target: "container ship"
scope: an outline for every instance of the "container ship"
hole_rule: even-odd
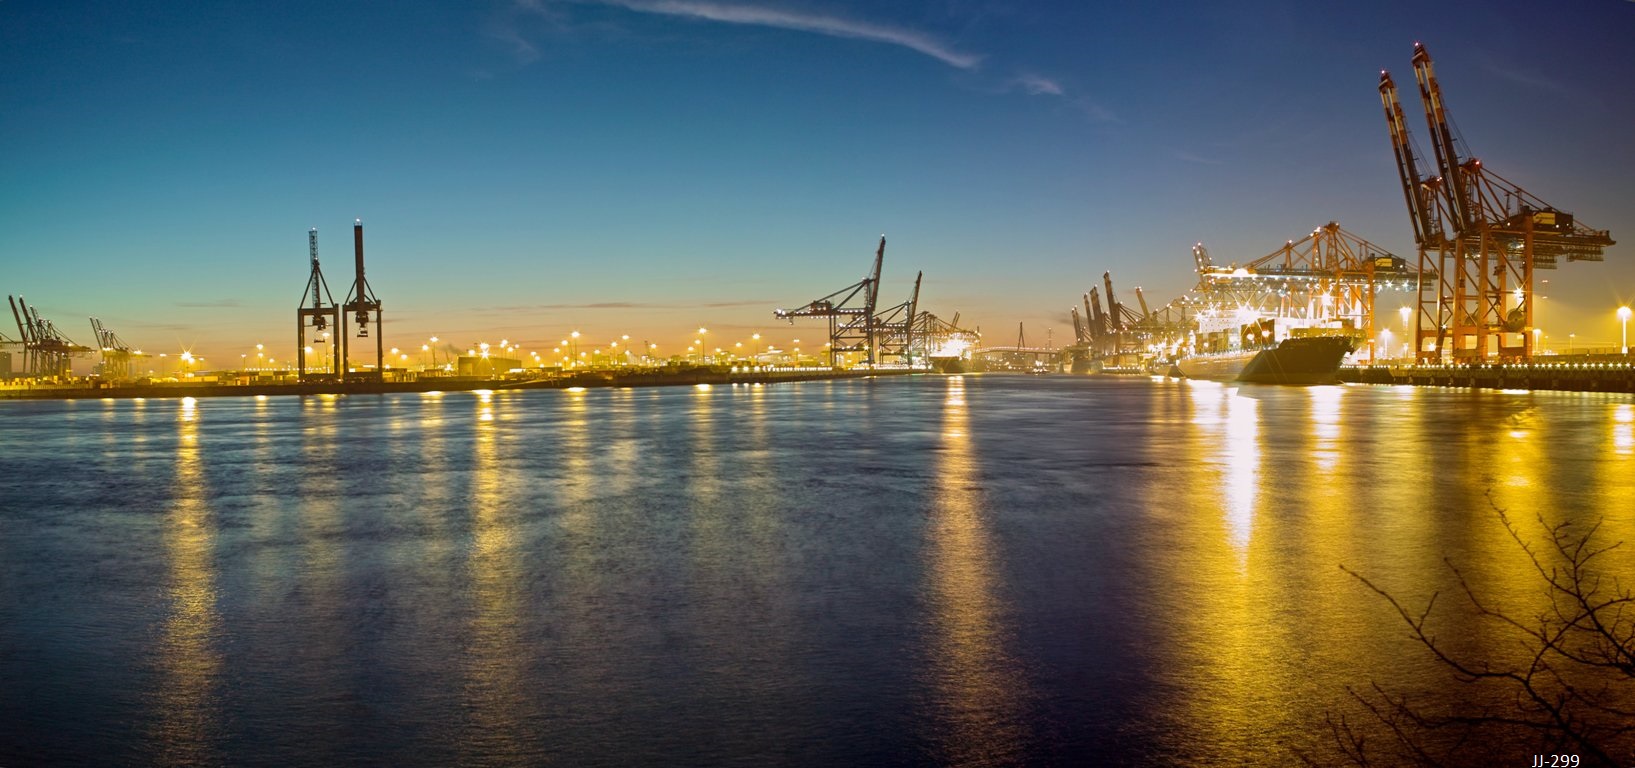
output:
[[[1236,343],[1218,351],[1205,351],[1182,357],[1175,362],[1171,374],[1190,378],[1240,382],[1297,385],[1338,384],[1338,370],[1345,357],[1356,349],[1356,340],[1349,328],[1287,327],[1277,322],[1282,318],[1265,318],[1241,327]]]

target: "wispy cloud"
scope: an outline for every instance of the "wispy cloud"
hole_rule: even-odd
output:
[[[1065,91],[1061,84],[1053,80],[1037,74],[1025,73],[1018,76],[1011,81],[1014,86],[1020,88],[1031,95],[1041,95],[1062,96]]]
[[[1575,96],[1574,89],[1566,83],[1550,77],[1534,69],[1515,69],[1498,58],[1483,54],[1478,54],[1477,59],[1484,69],[1495,75],[1522,86],[1537,90],[1551,92],[1566,96]]]
[[[527,311],[600,310],[647,310],[706,309],[733,308],[751,306],[772,307],[776,301],[767,299],[754,299],[697,303],[699,304],[617,301],[578,303],[564,303],[496,306],[477,309],[476,313],[504,314]]]
[[[1104,123],[1114,123],[1121,122],[1116,114],[1099,103],[1083,98],[1075,100],[1074,105],[1093,122]]]
[[[193,330],[194,326],[185,324],[145,322],[133,321],[121,325],[144,332],[179,332]]]
[[[517,28],[508,23],[493,23],[488,30],[488,34],[507,48],[510,54],[518,63],[525,64],[537,60],[540,56],[538,49],[522,35]]]
[[[864,20],[773,8],[696,0],[569,0],[574,2],[613,6],[640,13],[689,18],[714,22],[775,28],[896,45],[928,56],[959,69],[972,70],[979,68],[983,56],[959,51],[947,43],[923,32]],[[544,13],[550,0],[519,0],[517,8]],[[516,44],[524,55],[532,47],[519,37],[505,41]]]
[[[502,306],[492,307],[482,311],[507,313],[508,312],[536,310],[594,310],[662,308],[667,305],[658,304],[621,301],[617,302],[598,302],[571,304],[543,304]]]

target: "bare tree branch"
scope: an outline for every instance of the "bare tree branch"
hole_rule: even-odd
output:
[[[1541,546],[1495,505],[1496,515],[1537,576],[1549,607],[1525,619],[1482,597],[1452,559],[1443,560],[1464,596],[1465,615],[1514,640],[1522,653],[1515,659],[1469,658],[1437,640],[1438,592],[1433,592],[1419,611],[1412,610],[1394,595],[1342,563],[1339,568],[1386,601],[1408,627],[1408,637],[1424,648],[1454,681],[1475,688],[1466,702],[1442,702],[1436,711],[1372,682],[1370,691],[1346,690],[1361,718],[1329,712],[1324,719],[1337,758],[1353,765],[1419,765],[1470,764],[1473,759],[1515,757],[1480,753],[1525,742],[1543,752],[1579,754],[1583,765],[1635,765],[1635,600],[1616,573],[1607,573],[1602,566],[1622,543],[1600,544],[1601,523],[1576,528],[1570,521],[1552,524],[1540,514],[1534,517],[1545,538]],[[1303,754],[1299,756],[1310,766],[1331,763]]]

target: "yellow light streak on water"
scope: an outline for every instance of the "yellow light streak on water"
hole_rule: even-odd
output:
[[[1246,562],[1255,519],[1256,497],[1260,489],[1260,446],[1258,440],[1258,402],[1250,398],[1233,395],[1226,399],[1226,427],[1220,456],[1226,468],[1227,498],[1228,506],[1227,513],[1231,542],[1241,561]]]
[[[1620,456],[1629,456],[1635,453],[1635,407],[1627,403],[1616,405],[1613,410],[1612,420],[1611,439],[1613,451]]]
[[[981,479],[970,442],[964,377],[950,376],[943,403],[940,449],[935,470],[932,516],[927,529],[931,646],[927,654],[939,730],[928,736],[939,748],[938,762],[949,765],[993,765],[1014,762],[1030,733],[1021,707],[1028,694],[1026,684],[1007,645],[1012,635],[998,599],[998,568],[979,486]]]
[[[1318,386],[1309,388],[1308,395],[1310,399],[1313,442],[1312,454],[1317,469],[1325,473],[1333,472],[1337,467],[1344,447],[1340,440],[1341,428],[1341,400],[1345,388],[1337,386]]]
[[[525,676],[518,666],[528,655],[521,642],[521,543],[518,538],[517,509],[512,502],[498,451],[492,394],[480,394],[476,404],[478,413],[472,448],[471,512],[472,538],[468,569],[474,611],[466,660],[465,693],[474,730],[482,736],[471,746],[517,756],[529,738],[524,724],[529,706],[518,682]]]
[[[158,688],[152,710],[156,716],[156,743],[162,745],[154,760],[162,765],[196,765],[216,762],[213,738],[218,726],[217,688],[223,660],[214,644],[220,632],[213,558],[215,519],[201,468],[197,401],[190,397],[181,401],[176,420],[177,437],[170,507],[164,523],[164,541],[169,562],[170,582],[166,592],[170,605],[158,651]]]

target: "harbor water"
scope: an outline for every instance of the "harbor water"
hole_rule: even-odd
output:
[[[1543,536],[1539,521],[1596,524],[1605,542],[1635,541],[1635,396],[1352,385],[1299,388],[1115,377],[977,374],[718,387],[0,403],[0,764],[319,765],[1284,765],[1330,740],[1324,721],[1372,683],[1433,702],[1466,696],[1408,636],[1401,617],[1341,565],[1415,606],[1443,592],[1442,633],[1470,655],[1506,654],[1511,639],[1474,632],[1451,598],[1457,566],[1473,590],[1526,614],[1541,596],[1538,576],[1499,518],[1503,509],[1527,536]],[[1598,561],[1614,573],[1635,574],[1635,546]]]

